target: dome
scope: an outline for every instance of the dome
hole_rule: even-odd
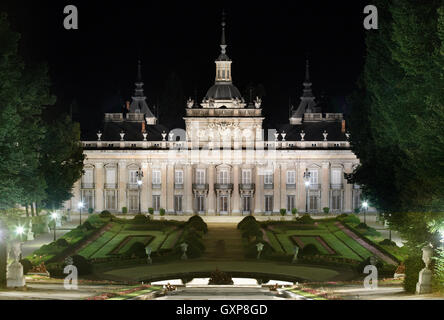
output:
[[[229,100],[233,98],[237,98],[241,99],[242,97],[239,91],[233,84],[229,83],[217,83],[211,87],[207,92],[205,97],[208,99],[221,100]]]

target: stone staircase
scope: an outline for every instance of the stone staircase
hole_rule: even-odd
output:
[[[208,232],[203,239],[206,249],[202,257],[203,259],[212,260],[228,260],[235,261],[244,259],[244,253],[242,239],[240,231],[237,229],[237,225],[233,223],[208,223]]]

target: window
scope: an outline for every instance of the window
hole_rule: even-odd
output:
[[[205,169],[196,169],[196,183],[199,184],[205,184]]]
[[[310,184],[313,185],[317,185],[318,183],[318,171],[316,170],[309,170],[310,176]]]
[[[242,208],[244,213],[250,213],[251,207],[251,197],[249,196],[246,196],[242,197]]]
[[[333,169],[331,173],[331,184],[336,185],[338,185],[342,183],[341,175],[342,171],[341,169]]]
[[[129,183],[132,184],[137,184],[137,170],[129,170]]]
[[[272,212],[273,210],[273,196],[269,195],[266,195],[265,198],[265,212]]]
[[[175,184],[183,184],[183,171],[181,170],[176,170],[175,173]]]
[[[287,171],[287,184],[296,184],[296,172],[294,171]]]
[[[204,203],[205,205],[205,199],[203,195],[198,195],[196,201],[197,199],[197,211],[200,213],[204,212],[205,208]]]
[[[152,183],[155,184],[159,184],[157,185],[161,184],[161,171],[159,170],[153,170],[152,177]]]
[[[247,169],[249,170],[242,170],[242,183],[245,184],[251,184],[252,182],[252,173],[251,169]]]
[[[313,211],[315,212],[319,211],[319,204],[320,196],[318,192],[315,192],[311,193],[310,191],[309,196],[308,203],[308,207],[309,211]]]
[[[105,193],[105,209],[108,210],[116,210],[116,190],[106,190]]]
[[[264,176],[264,184],[269,185],[273,184],[273,173],[269,172],[266,172]]]
[[[94,191],[92,190],[82,190],[82,200],[84,204],[83,209],[87,210],[90,208],[94,208]]]
[[[287,195],[287,211],[290,212],[295,208],[295,196],[293,195]]]
[[[181,213],[182,211],[182,196],[180,195],[176,195],[174,198],[174,209],[176,213]]]
[[[227,213],[228,211],[228,196],[227,196],[223,195],[225,196],[220,196],[220,212],[223,213]]]
[[[222,70],[222,78],[225,78],[225,70]]]
[[[91,168],[87,169],[86,168],[82,177],[84,185],[85,184],[92,184],[94,181],[93,173],[94,173],[93,169]]]
[[[221,170],[219,173],[219,184],[227,184],[229,183],[229,179],[228,170]]]
[[[128,196],[128,202],[129,210],[132,211],[138,211],[139,209],[139,195],[137,191],[129,191]]]
[[[116,184],[116,169],[114,168],[110,168],[106,169],[106,184]]]
[[[341,210],[342,205],[341,196],[342,191],[340,190],[332,190],[331,203],[331,209],[335,211]]]
[[[159,212],[160,208],[160,195],[153,195],[153,208],[155,212]]]

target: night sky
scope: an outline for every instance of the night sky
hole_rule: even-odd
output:
[[[107,2],[97,1],[4,1],[0,5],[0,11],[8,12],[13,29],[22,33],[21,52],[28,62],[46,61],[49,65],[54,94],[58,97],[57,107],[66,110],[74,99],[78,104],[79,112],[76,116],[85,130],[99,126],[104,111],[118,110],[123,102],[130,99],[133,91],[138,59],[142,60],[144,85],[148,105],[157,104],[168,76],[173,72],[181,79],[185,96],[194,97],[195,89],[200,101],[214,81],[215,66],[214,61],[219,53],[221,11],[225,9],[227,16],[227,53],[232,60],[233,83],[243,92],[248,83],[261,84],[265,87],[266,95],[263,100],[265,114],[276,122],[287,123],[289,98],[296,107],[302,91],[306,55],[310,60],[314,94],[328,100],[332,109],[342,108],[347,114],[352,107],[345,105],[345,97],[352,92],[363,67],[365,46],[364,41],[365,31],[362,24],[364,3],[360,1],[294,1],[284,2],[274,1],[269,3],[241,1],[198,2],[136,1]],[[77,5],[79,13],[79,30],[65,30],[63,26],[63,7],[69,4]]]

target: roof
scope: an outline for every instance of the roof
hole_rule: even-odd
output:
[[[342,123],[337,121],[322,121],[320,122],[306,122],[298,125],[294,125],[286,124],[277,126],[277,128],[269,128],[271,129],[275,129],[281,134],[284,130],[286,134],[285,140],[290,141],[301,141],[301,137],[300,134],[303,130],[305,134],[304,139],[306,141],[324,141],[324,135],[323,137],[324,129],[328,134],[327,141],[347,141],[345,133],[341,133]],[[268,139],[268,131],[266,128],[264,131],[265,136],[265,140],[274,140],[274,136]],[[279,140],[282,138],[279,136]]]
[[[237,98],[241,99],[242,97],[239,90],[231,83],[227,82],[228,83],[217,83],[210,88],[207,92],[205,98],[207,99],[224,100],[228,100],[233,98]]]

